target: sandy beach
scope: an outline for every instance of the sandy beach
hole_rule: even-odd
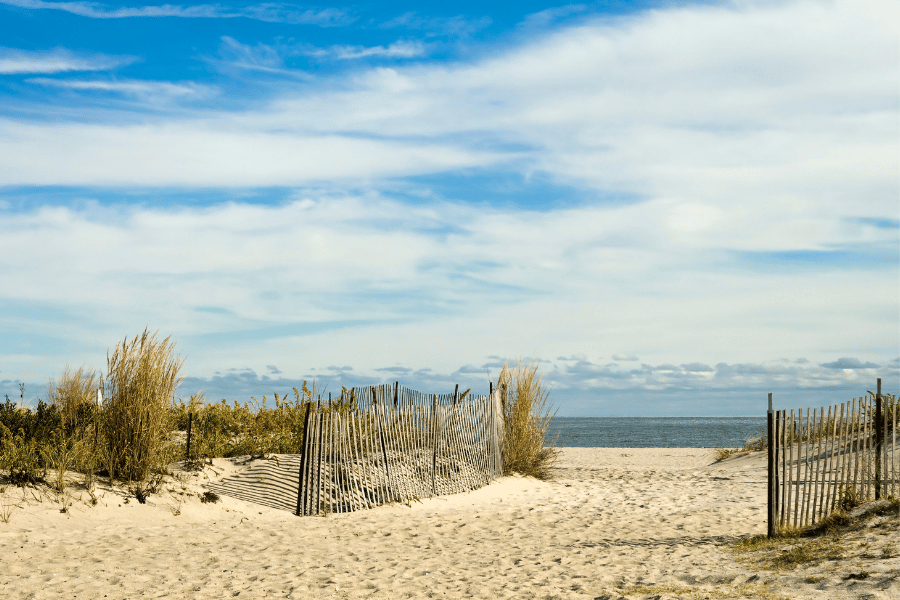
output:
[[[127,490],[97,486],[95,506],[85,491],[73,485],[69,501],[50,492],[6,487],[0,512],[9,522],[0,524],[0,594],[6,598],[376,598],[538,598],[543,599],[698,598],[900,598],[900,553],[890,550],[900,543],[897,527],[858,533],[859,551],[845,561],[826,561],[779,572],[755,568],[739,561],[728,543],[736,538],[765,533],[765,457],[759,453],[715,463],[712,449],[658,449],[562,448],[553,483],[509,476],[475,492],[345,514],[298,518],[289,512],[226,496],[217,503],[202,503],[199,495],[210,485],[253,467],[262,460],[219,459],[201,472],[184,472],[141,505]]]

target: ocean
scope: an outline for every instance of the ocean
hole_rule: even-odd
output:
[[[548,430],[547,442],[556,441],[556,447],[596,447],[669,448],[681,447],[694,448],[724,448],[741,447],[748,438],[757,437],[766,430],[766,417],[554,417]]]

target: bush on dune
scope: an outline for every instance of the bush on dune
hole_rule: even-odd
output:
[[[62,427],[70,435],[92,423],[95,411],[97,407],[96,401],[99,379],[94,372],[86,372],[83,367],[74,371],[67,365],[58,381],[51,381],[48,387],[47,400],[59,413]]]
[[[502,444],[503,468],[504,475],[515,473],[543,480],[553,479],[552,468],[558,456],[558,449],[552,445],[547,445],[546,435],[553,416],[547,400],[548,393],[543,387],[535,365],[522,365],[517,363],[512,369],[506,364],[500,374],[498,382],[504,416],[504,434]]]
[[[160,341],[146,330],[143,334],[117,344],[112,354],[107,356],[108,370],[102,412],[103,416],[104,460],[110,479],[117,477],[140,482],[153,472],[161,470],[173,459],[170,438],[173,394],[180,381],[179,372],[183,362],[173,354],[174,343],[170,343],[168,337]]]

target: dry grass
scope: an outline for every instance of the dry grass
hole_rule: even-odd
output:
[[[767,440],[766,433],[764,430],[759,436],[747,439],[742,448],[720,448],[716,450],[715,463],[734,456],[743,455],[755,451],[763,450],[767,448]]]
[[[163,469],[173,459],[169,438],[171,430],[172,403],[174,391],[181,379],[178,374],[183,362],[173,354],[174,344],[167,338],[159,342],[154,335],[145,330],[143,334],[117,344],[112,354],[107,356],[108,370],[103,408],[104,462],[111,480],[116,477],[134,481],[144,481],[153,471]]]
[[[558,456],[558,450],[552,444],[548,445],[546,438],[548,428],[553,416],[547,401],[548,393],[543,387],[535,365],[522,365],[518,363],[512,369],[505,365],[499,377],[498,386],[501,396],[505,420],[505,429],[502,448],[504,474],[516,473],[544,480],[552,479],[552,468]]]
[[[7,486],[0,486],[0,521],[7,525],[10,521],[11,515],[14,507],[16,507],[15,503],[11,502],[6,496]]]
[[[893,500],[880,510],[872,510],[854,518],[843,510],[837,510],[815,525],[801,529],[795,528],[783,528],[773,539],[762,535],[740,539],[732,545],[732,549],[741,561],[767,570],[778,571],[792,570],[798,567],[817,565],[825,561],[845,563],[852,558],[872,558],[863,552],[864,547],[858,539],[871,526],[870,521],[875,518],[888,516],[886,520],[878,524],[880,529],[896,530],[900,525],[900,502]],[[894,551],[893,545],[887,540],[877,558],[890,557]]]
[[[79,421],[79,417],[94,406],[99,383],[99,379],[95,372],[85,372],[84,367],[73,372],[67,364],[58,381],[51,381],[48,387],[47,398],[50,405],[55,406],[61,415],[63,428]]]
[[[788,598],[773,591],[770,584],[753,582],[721,589],[707,589],[699,587],[691,587],[675,585],[637,585],[618,589],[614,592],[601,595],[596,600],[618,600],[624,597],[628,598],[638,596],[661,599],[674,597],[685,600],[724,600],[752,598],[758,600],[788,600]]]

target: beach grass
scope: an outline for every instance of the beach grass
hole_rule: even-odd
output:
[[[547,432],[553,416],[548,400],[548,392],[542,384],[535,364],[525,365],[518,363],[514,366],[504,365],[499,377],[498,382],[503,409],[505,430],[502,444],[503,470],[504,475],[515,473],[547,481],[553,477],[553,468],[558,456],[558,451],[553,441],[547,439]]]
[[[720,448],[716,450],[715,461],[719,462],[733,456],[743,455],[751,452],[763,450],[767,449],[767,440],[766,433],[764,430],[759,436],[755,436],[747,439],[742,448]]]
[[[118,343],[107,359],[106,395],[103,400],[102,422],[104,462],[110,478],[118,477],[131,481],[142,481],[155,472],[161,470],[176,457],[172,456],[170,438],[172,420],[171,399],[180,381],[179,372],[183,362],[174,353],[174,344],[167,338],[160,340],[146,330],[142,334]]]
[[[870,542],[861,542],[857,539],[869,531],[888,533],[900,530],[900,499],[890,498],[886,501],[872,504],[852,514],[841,508],[833,512],[820,522],[805,528],[784,527],[772,538],[760,535],[739,539],[732,544],[732,549],[737,558],[744,563],[767,570],[779,572],[822,563],[827,561],[846,562],[851,558],[850,553],[869,559],[865,549]],[[896,548],[890,542],[879,544],[875,558],[889,558],[898,555]],[[859,574],[848,573],[849,578]]]

